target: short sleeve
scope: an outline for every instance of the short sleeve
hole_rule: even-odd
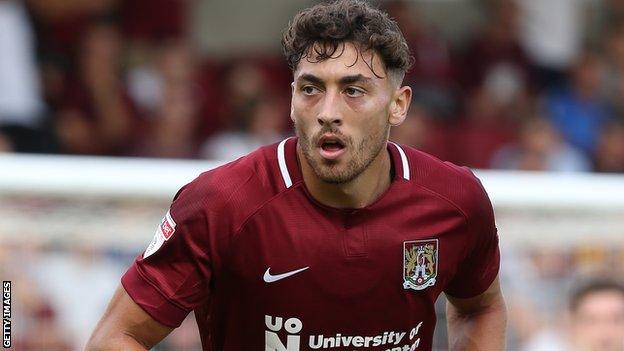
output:
[[[476,296],[488,289],[498,274],[500,265],[500,259],[499,240],[492,206],[487,194],[476,177],[471,175],[476,184],[475,191],[471,191],[466,205],[466,221],[467,229],[466,236],[468,251],[459,266],[454,276],[445,289],[445,293],[458,298],[468,298]]]
[[[122,285],[132,299],[159,323],[170,327],[178,327],[190,311],[203,304],[208,299],[211,274],[211,260],[208,248],[208,221],[206,213],[191,186],[187,185],[178,192],[169,210],[157,227],[154,238],[144,253],[138,256],[121,279]]]

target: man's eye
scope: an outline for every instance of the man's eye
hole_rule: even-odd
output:
[[[345,94],[350,97],[358,97],[363,95],[365,93],[361,90],[353,87],[349,87],[344,90]]]
[[[310,86],[309,85],[301,88],[301,90],[304,94],[309,95],[313,95],[319,92],[319,91],[316,87]]]

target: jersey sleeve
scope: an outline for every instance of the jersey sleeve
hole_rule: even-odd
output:
[[[466,209],[467,241],[466,246],[468,250],[464,258],[460,263],[455,275],[445,289],[445,293],[458,298],[469,298],[484,293],[498,275],[500,264],[499,240],[492,206],[488,196],[478,179],[471,173],[472,179],[476,182],[475,191],[471,191],[467,203]]]
[[[197,199],[198,195],[190,183],[180,190],[176,195],[170,208],[156,230],[154,238],[144,253],[138,256],[123,276],[121,282],[130,297],[154,319],[164,325],[171,327],[178,327],[190,311],[204,303],[210,295],[209,287],[212,271],[209,250],[209,215]]]

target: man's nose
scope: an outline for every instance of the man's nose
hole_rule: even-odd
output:
[[[320,125],[340,126],[342,123],[342,116],[340,106],[340,96],[339,92],[332,93],[328,91],[325,95],[323,100],[321,103],[322,105],[317,117],[317,120]]]

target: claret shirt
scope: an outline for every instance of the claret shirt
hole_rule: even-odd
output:
[[[132,299],[157,321],[167,326],[176,327],[194,310],[204,350],[249,351],[350,350],[430,350],[436,321],[434,303],[442,292],[458,298],[473,297],[485,291],[496,277],[499,267],[498,239],[491,204],[478,179],[467,169],[444,162],[414,149],[389,142],[387,148],[392,160],[392,181],[390,187],[373,203],[361,209],[336,209],[322,205],[310,195],[303,181],[296,154],[297,138],[289,138],[278,144],[267,146],[233,162],[204,173],[180,190],[156,231],[154,239],[122,277],[122,284]]]

